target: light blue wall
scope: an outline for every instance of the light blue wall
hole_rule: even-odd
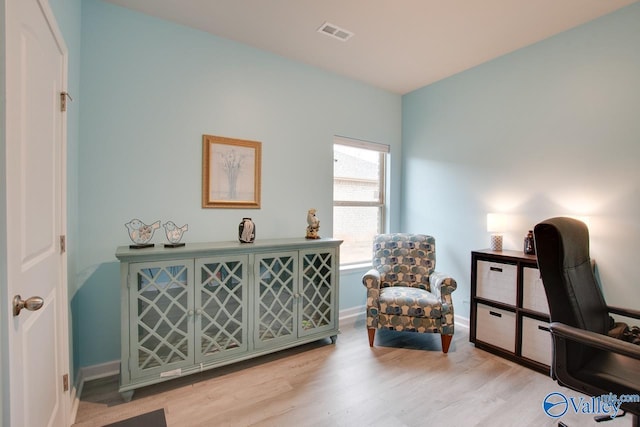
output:
[[[73,300],[76,367],[81,367],[119,359],[119,274],[114,254],[117,246],[130,244],[123,224],[136,216],[146,222],[171,220],[189,224],[185,242],[235,240],[238,221],[248,215],[256,221],[257,239],[304,236],[307,210],[315,206],[321,221],[320,235],[332,235],[332,137],[340,135],[392,145],[394,175],[399,176],[401,128],[401,96],[237,43],[94,0],[82,1],[81,85],[82,101],[78,166],[79,213],[78,290]],[[258,210],[201,209],[201,142],[203,133],[262,141],[262,208]],[[362,286],[345,279],[340,283],[348,300],[351,286]],[[391,202],[399,205],[400,184],[398,178],[392,184],[396,199]],[[359,297],[354,303],[343,302],[347,307],[364,303]],[[156,235],[153,242],[162,243],[165,236]]]
[[[469,317],[470,250],[489,247],[485,218],[488,212],[510,213],[511,225],[505,236],[505,249],[522,250],[522,241],[528,229],[547,217],[569,214],[589,216],[592,254],[598,264],[605,295],[610,304],[640,307],[640,296],[636,263],[640,230],[640,119],[640,4],[634,4],[605,17],[403,96],[403,167],[402,228],[407,231],[423,231],[435,234],[438,244],[438,269],[452,274],[460,285],[453,297],[459,314]]]
[[[186,241],[233,240],[239,218],[251,215],[258,225],[258,238],[299,236],[304,232],[306,209],[318,207],[323,236],[331,233],[331,140],[334,134],[392,144],[391,231],[427,231],[438,238],[438,270],[451,272],[461,285],[455,295],[459,315],[468,316],[470,250],[488,246],[484,223],[486,212],[510,212],[513,224],[505,237],[505,247],[519,250],[525,231],[538,221],[558,213],[590,215],[593,250],[610,304],[639,305],[633,270],[634,241],[640,238],[638,177],[640,122],[636,118],[640,100],[639,5],[633,5],[591,23],[401,97],[249,47],[93,0],[50,0],[70,50],[69,89],[74,98],[69,115],[68,192],[69,273],[75,368],[119,359],[119,287],[115,248],[128,243],[123,224],[135,216],[147,221],[159,219],[191,224]],[[263,143],[263,205],[261,210],[213,210],[200,208],[202,133],[259,140]],[[341,275],[341,309],[364,304],[359,271]]]

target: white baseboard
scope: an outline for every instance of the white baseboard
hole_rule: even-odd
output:
[[[71,418],[73,424],[76,418],[84,383],[91,380],[97,379],[120,374],[120,360],[113,361],[104,363],[81,368],[80,368],[71,394]]]
[[[357,320],[357,318],[361,316],[364,317],[366,310],[366,306],[362,305],[363,306],[357,306],[342,310],[340,310],[339,315],[339,322],[341,325],[352,324]]]
[[[464,328],[468,330],[470,326],[470,322],[469,318],[460,316],[458,315],[454,315],[455,328],[456,327],[460,327]]]
[[[82,377],[83,381],[88,381],[109,376],[116,375],[120,373],[120,360],[114,360],[116,361],[106,362],[101,364],[80,368],[80,373],[79,377]]]

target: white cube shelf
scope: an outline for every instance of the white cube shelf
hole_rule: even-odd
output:
[[[509,359],[528,367],[548,374],[551,361],[551,339],[548,331],[549,311],[543,286],[537,267],[537,260],[535,256],[509,250],[495,251],[487,249],[472,252],[470,341],[479,348]]]

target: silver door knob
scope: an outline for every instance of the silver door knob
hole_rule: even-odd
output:
[[[22,300],[20,295],[16,295],[13,300],[13,315],[18,316],[22,309],[26,309],[30,311],[34,311],[38,310],[42,307],[44,303],[44,299],[37,296],[31,297],[26,300]]]

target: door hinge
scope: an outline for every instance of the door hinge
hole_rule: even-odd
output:
[[[70,101],[74,101],[73,100],[69,93],[65,91],[64,91],[60,93],[60,104],[61,112],[66,112],[67,110],[67,97]]]
[[[65,392],[69,390],[69,376],[68,374],[64,374],[62,380],[63,378],[63,391],[65,391]]]
[[[60,238],[60,253],[62,254],[66,252],[66,237],[65,235],[61,235]]]

